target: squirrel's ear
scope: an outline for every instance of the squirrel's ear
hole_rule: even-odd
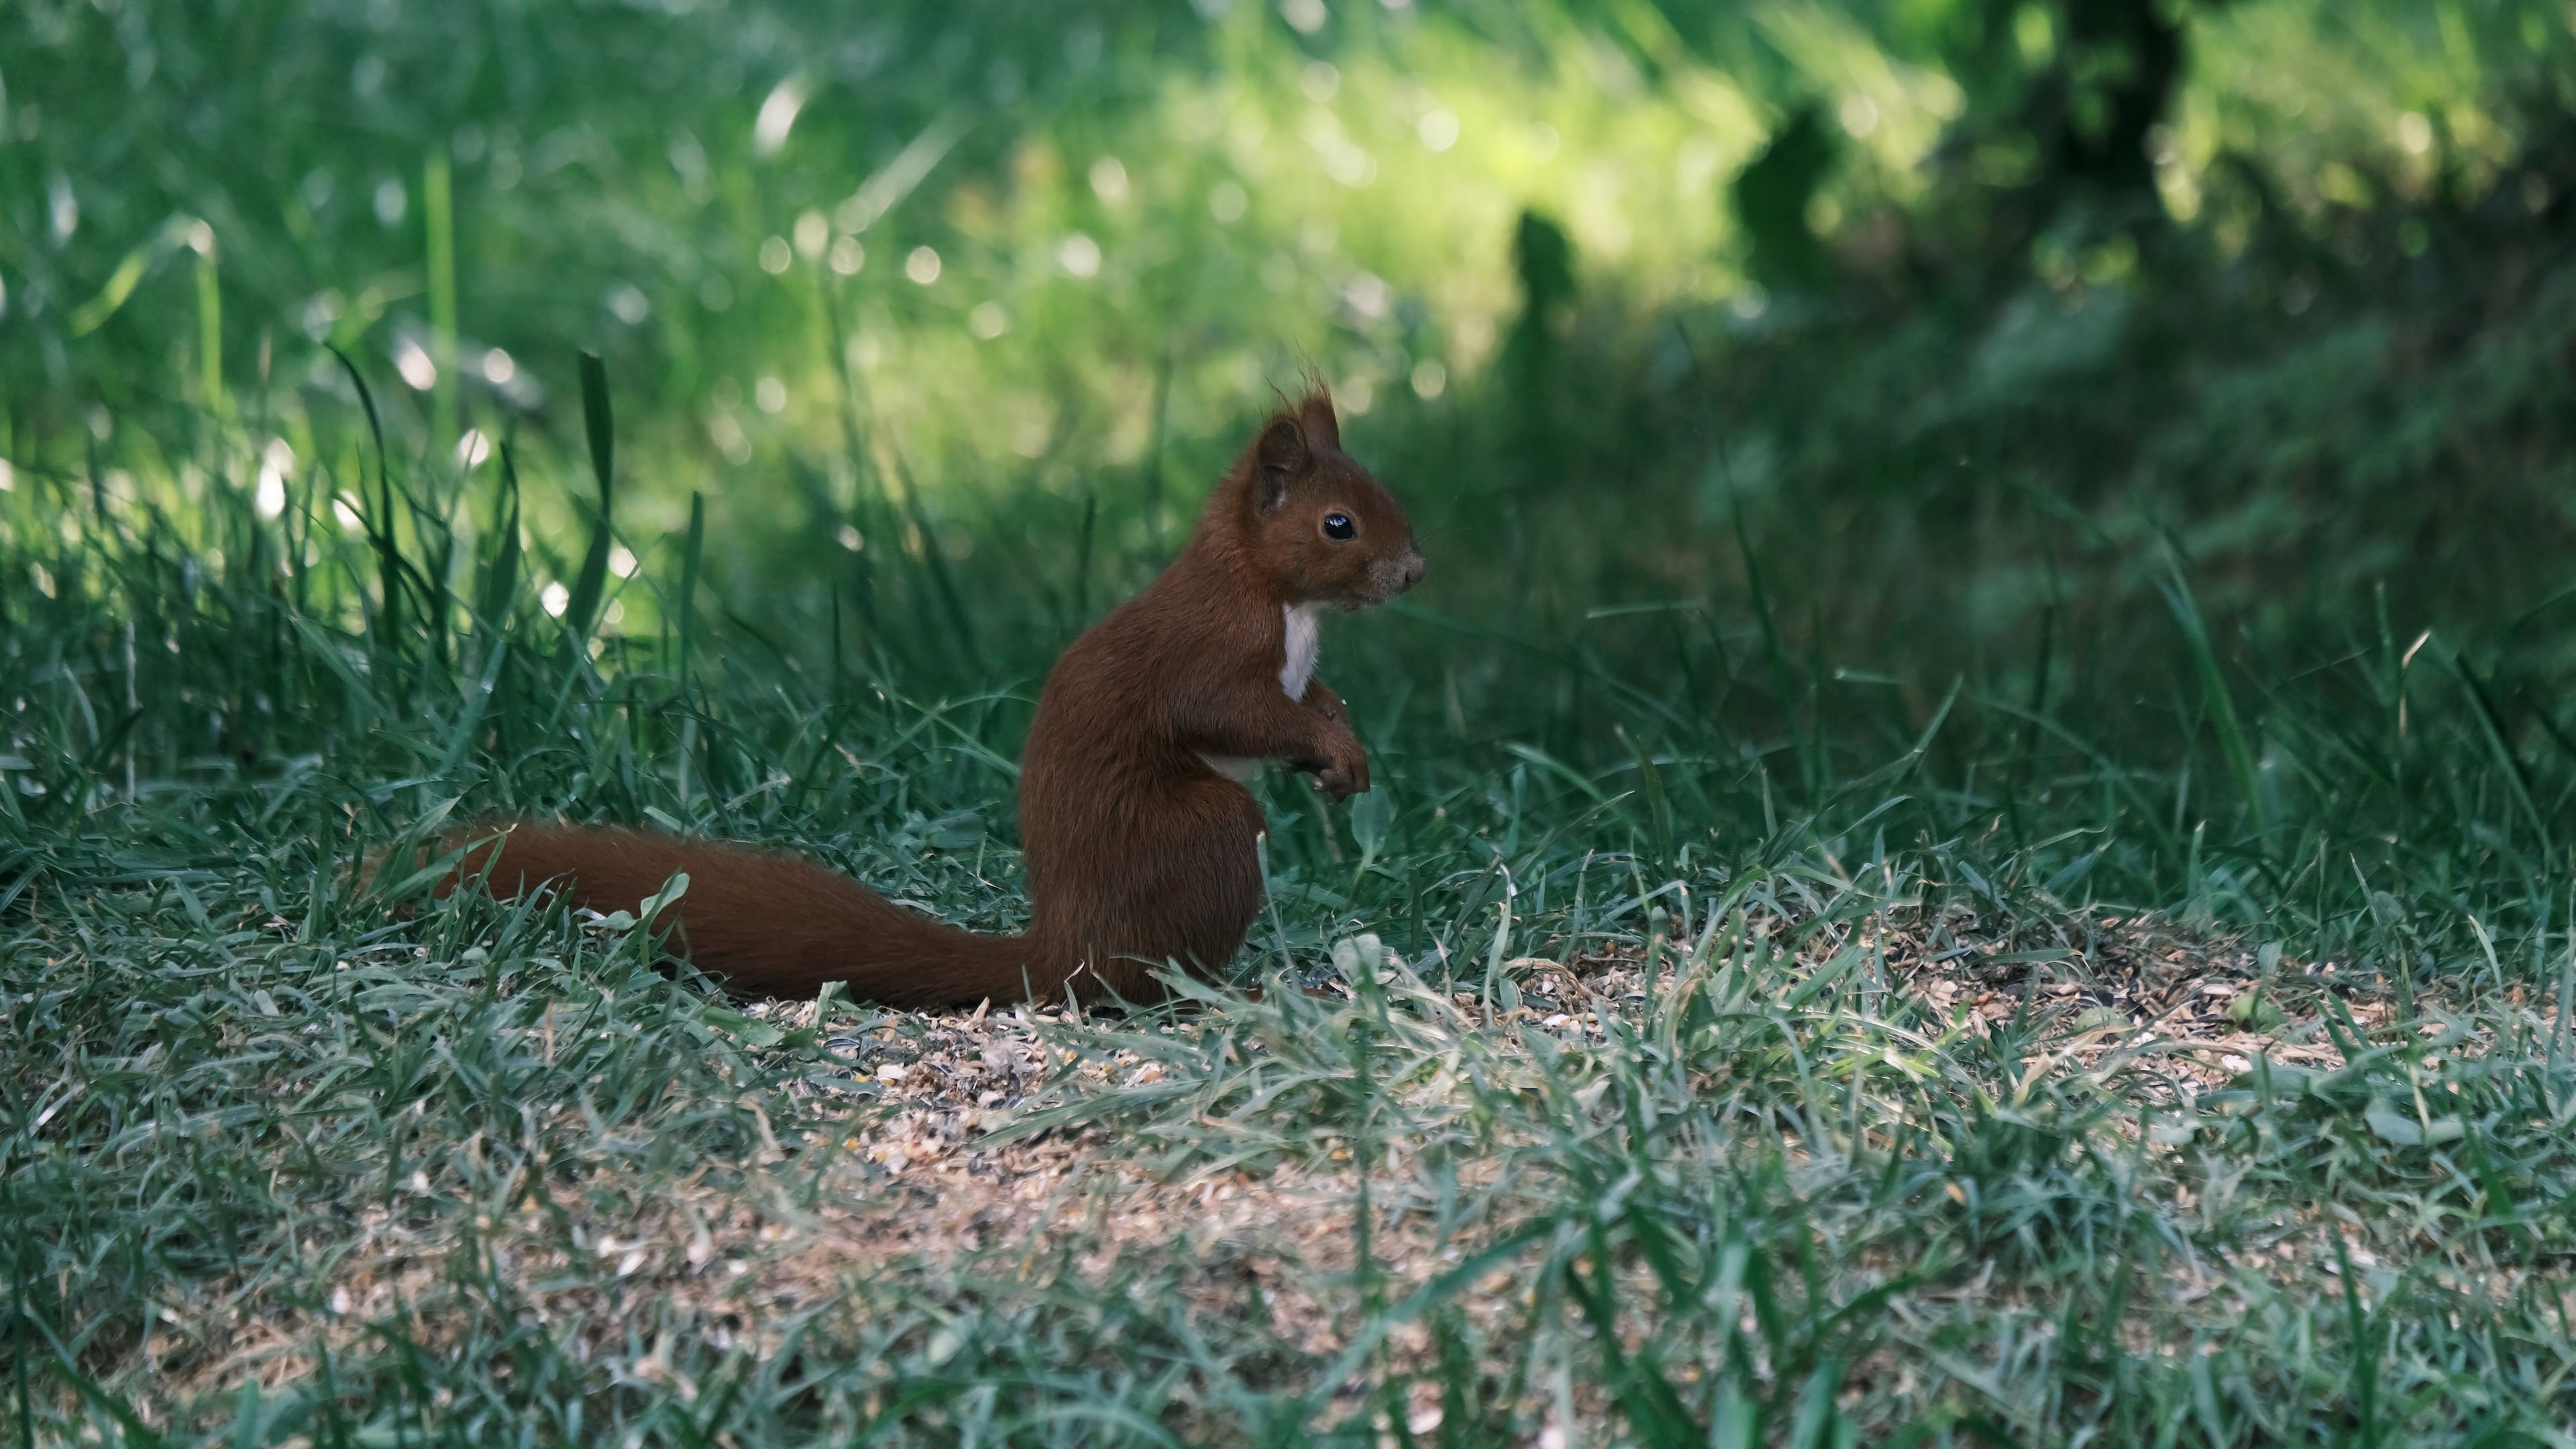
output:
[[[1338,422],[1330,394],[1318,384],[1308,390],[1300,404],[1299,417],[1306,438],[1319,447],[1339,450]]]
[[[1291,485],[1306,468],[1310,458],[1309,447],[1296,419],[1282,414],[1271,419],[1262,432],[1256,446],[1255,494],[1260,510],[1266,513],[1284,504]]]

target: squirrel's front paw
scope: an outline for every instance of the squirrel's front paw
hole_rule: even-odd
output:
[[[1334,742],[1326,767],[1317,774],[1317,784],[1337,801],[1345,800],[1355,794],[1368,792],[1370,787],[1366,752],[1353,737]]]

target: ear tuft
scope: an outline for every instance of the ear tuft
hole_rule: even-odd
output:
[[[1308,439],[1317,447],[1339,450],[1338,421],[1329,392],[1318,382],[1310,385],[1299,404],[1299,420]]]
[[[1254,482],[1258,507],[1266,513],[1284,504],[1291,485],[1307,468],[1311,459],[1310,448],[1297,419],[1283,413],[1273,417],[1266,425],[1256,444],[1257,473]]]

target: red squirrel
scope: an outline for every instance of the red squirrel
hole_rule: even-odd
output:
[[[1077,637],[1048,675],[1029,730],[1019,787],[1019,817],[1033,918],[1019,936],[977,935],[903,909],[850,880],[792,855],[621,829],[517,823],[477,842],[447,889],[491,866],[490,887],[504,897],[548,883],[582,907],[634,910],[678,871],[688,874],[686,893],[664,918],[691,960],[745,993],[800,997],[839,981],[857,998],[895,1007],[1157,994],[1152,973],[1168,963],[1209,974],[1230,960],[1259,909],[1264,815],[1247,786],[1259,761],[1274,758],[1311,773],[1337,801],[1369,788],[1367,759],[1338,694],[1314,676],[1320,613],[1376,606],[1417,584],[1426,569],[1405,510],[1368,471],[1343,452],[1331,399],[1319,387],[1273,415],[1214,490],[1181,554],[1144,590]]]

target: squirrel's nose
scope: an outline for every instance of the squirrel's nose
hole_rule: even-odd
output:
[[[1403,567],[1402,580],[1402,588],[1408,590],[1421,582],[1427,570],[1427,561],[1418,548],[1409,552]]]

